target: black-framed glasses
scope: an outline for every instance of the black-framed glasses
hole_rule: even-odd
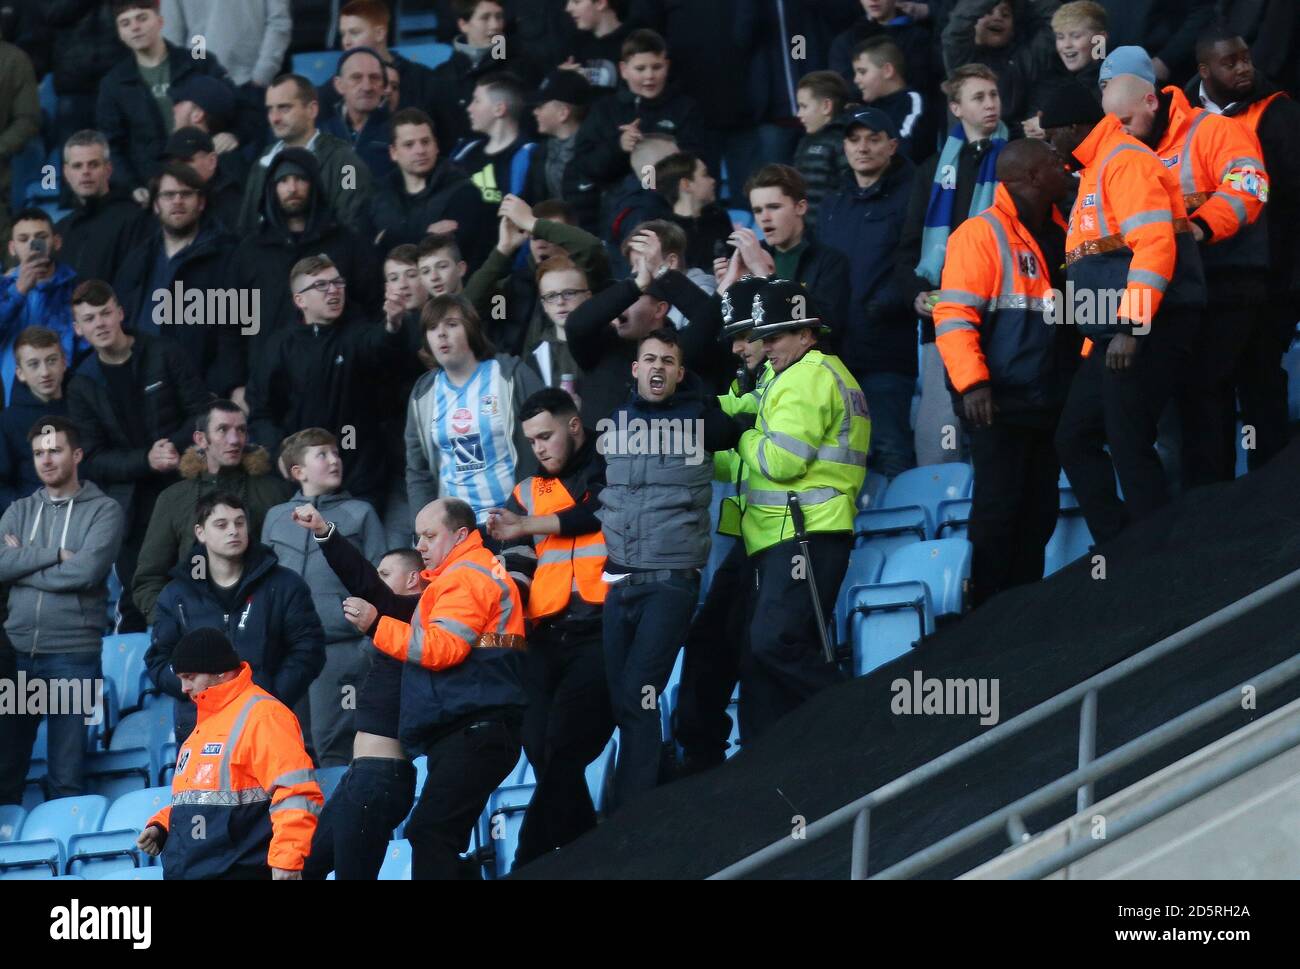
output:
[[[326,280],[320,280],[303,288],[296,293],[299,295],[305,294],[311,291],[324,294],[328,289],[345,289],[347,284],[346,280],[339,276],[338,278]]]
[[[554,305],[560,302],[571,302],[580,295],[590,293],[590,289],[565,289],[565,290],[542,294],[540,298],[544,305]]]

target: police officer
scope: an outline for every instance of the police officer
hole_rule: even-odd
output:
[[[753,299],[751,341],[761,341],[774,374],[763,395],[755,426],[744,432],[736,449],[747,470],[742,535],[757,576],[757,593],[751,609],[750,648],[741,665],[741,730],[748,743],[816,692],[841,679],[837,665],[826,662],[809,597],[808,574],[814,574],[823,614],[830,614],[848,564],[857,496],[865,480],[870,424],[864,393],[842,362],[817,346],[830,327],[808,314],[808,295],[797,283],[773,279]],[[811,562],[802,561],[787,496],[797,494],[809,534]]]
[[[324,799],[302,741],[301,727],[289,708],[253,682],[253,672],[220,630],[201,626],[179,639],[170,663],[186,695],[197,705],[197,724],[180,749],[172,786],[172,803],[150,818],[136,844],[149,855],[162,855],[166,880],[300,880]]]
[[[1071,180],[1055,150],[1045,142],[1028,139],[1010,143],[998,157],[994,205],[957,228],[949,241],[939,300],[934,309],[936,339],[970,439],[975,475],[970,525],[973,554],[971,600],[975,606],[1006,587],[1036,581],[1043,576],[1045,548],[1053,532],[1058,511],[1058,462],[1052,437],[1080,348],[1076,333],[1054,316],[1053,290],[1064,290],[1065,222],[1053,204],[1071,190]]]
[[[714,572],[704,601],[697,611],[685,641],[681,686],[674,714],[674,736],[683,749],[681,775],[695,773],[723,762],[728,748],[732,722],[726,711],[738,681],[740,660],[747,635],[746,608],[754,574],[741,537],[740,522],[744,507],[745,466],[734,449],[714,454],[714,480],[726,482],[730,493],[723,499],[717,534],[730,537],[730,548]],[[753,298],[766,282],[765,278],[746,275],[720,290],[723,327],[720,338],[738,359],[739,367],[727,393],[718,398],[725,414],[757,414],[760,399],[773,373],[760,342],[750,342]]]

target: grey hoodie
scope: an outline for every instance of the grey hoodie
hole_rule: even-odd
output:
[[[22,544],[16,549],[0,540],[0,581],[9,586],[8,615],[4,628],[17,651],[29,654],[99,652],[106,625],[107,578],[123,539],[125,520],[121,506],[92,483],[86,481],[72,498],[50,500],[44,487],[12,503],[0,519],[0,535],[15,535]],[[75,553],[68,561],[60,563],[60,548]]]
[[[261,542],[273,550],[281,566],[301,576],[308,586],[328,643],[355,640],[361,635],[343,616],[342,602],[349,594],[326,560],[319,544],[308,530],[295,523],[290,516],[297,507],[310,502],[327,522],[334,522],[338,536],[345,538],[376,567],[387,549],[384,529],[374,508],[367,502],[340,491],[307,499],[300,490],[291,500],[269,509],[263,523]]]

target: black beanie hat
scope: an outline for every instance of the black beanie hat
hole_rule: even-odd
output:
[[[233,671],[239,668],[242,661],[223,632],[213,627],[202,627],[185,634],[178,642],[172,655],[171,668],[175,674],[218,674]]]

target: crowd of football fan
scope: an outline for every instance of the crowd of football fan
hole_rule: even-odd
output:
[[[375,878],[394,827],[405,819],[417,878],[462,878],[471,828],[524,749],[537,777],[515,863],[557,850],[597,824],[584,772],[620,731],[608,810],[617,812],[662,781],[723,762],[737,683],[742,743],[843,676],[809,596],[829,615],[848,564],[865,478],[946,461],[973,463],[971,605],[1042,576],[1063,467],[1098,544],[1186,489],[1233,479],[1240,444],[1254,470],[1287,443],[1286,353],[1300,312],[1300,109],[1295,102],[1300,11],[1289,0],[457,0],[405,5],[238,0],[13,0],[0,5],[0,223],[11,269],[0,279],[0,579],[7,597],[0,680],[98,679],[104,633],[149,631],[148,679],[177,702],[174,799],[139,835],[170,878]],[[47,797],[83,793],[85,730],[80,716],[49,716]],[[21,801],[39,715],[0,715],[0,804]],[[398,25],[427,8],[452,52],[433,68],[402,55]],[[320,85],[284,69],[292,55],[340,46],[333,78]],[[662,745],[659,700],[685,643],[672,753]],[[312,767],[350,769],[326,805]],[[731,543],[699,602],[714,533]],[[429,775],[417,800],[412,756],[424,754]],[[37,79],[53,75],[44,115]]]

